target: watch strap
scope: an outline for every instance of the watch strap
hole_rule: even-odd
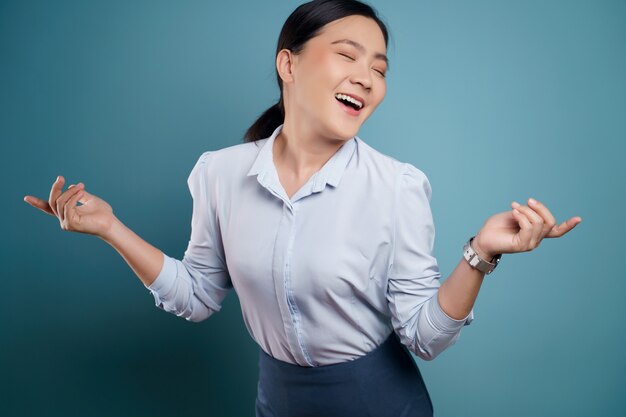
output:
[[[471,243],[476,236],[472,236],[465,244],[463,248],[463,253],[464,257],[471,267],[480,271],[488,275],[496,268],[501,258],[502,254],[498,254],[496,255],[488,261],[481,258],[476,252],[471,245]]]

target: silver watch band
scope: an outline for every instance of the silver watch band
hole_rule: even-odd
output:
[[[472,236],[465,244],[463,248],[463,254],[469,265],[478,270],[488,275],[495,269],[499,262],[501,258],[501,254],[496,255],[489,261],[482,259],[474,250],[471,245],[471,243],[475,236]]]

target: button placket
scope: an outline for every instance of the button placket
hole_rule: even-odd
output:
[[[290,350],[300,366],[311,366],[302,349],[300,338],[300,320],[290,283],[290,273],[289,273],[291,253],[291,248],[293,243],[294,225],[295,218],[292,206],[285,203],[282,208],[282,217],[278,227],[276,238],[272,269],[273,275],[273,280],[279,308]]]
[[[308,366],[314,366],[303,340],[300,315],[293,290],[293,284],[291,270],[293,255],[293,246],[295,241],[296,227],[296,215],[298,206],[294,203],[293,207],[291,211],[292,219],[291,227],[287,249],[285,264],[285,292],[288,306],[289,306],[294,325],[296,336],[300,350]]]

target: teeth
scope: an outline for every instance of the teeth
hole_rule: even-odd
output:
[[[358,106],[359,108],[363,107],[363,103],[349,96],[339,93],[335,95],[336,98],[346,100],[351,102]]]

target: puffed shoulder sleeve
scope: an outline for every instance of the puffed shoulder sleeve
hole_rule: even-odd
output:
[[[432,191],[428,178],[422,171],[407,162],[402,168],[397,178],[395,194],[395,218],[394,233],[388,278],[387,297],[393,327],[403,344],[418,356],[426,360],[432,360],[447,347],[455,343],[459,336],[462,327],[473,320],[473,309],[465,319],[457,320],[450,317],[442,310],[437,296],[440,285],[440,273],[437,261],[433,254],[435,234],[434,222],[430,206]]]
[[[153,283],[147,287],[154,297],[157,307],[192,322],[200,322],[221,309],[222,302],[232,287],[230,276],[226,267],[223,245],[219,231],[219,224],[216,207],[218,197],[217,188],[215,184],[216,174],[212,169],[212,152],[204,152],[193,167],[187,181],[193,201],[190,239],[182,261],[168,256],[164,254],[164,262],[161,271]]]

